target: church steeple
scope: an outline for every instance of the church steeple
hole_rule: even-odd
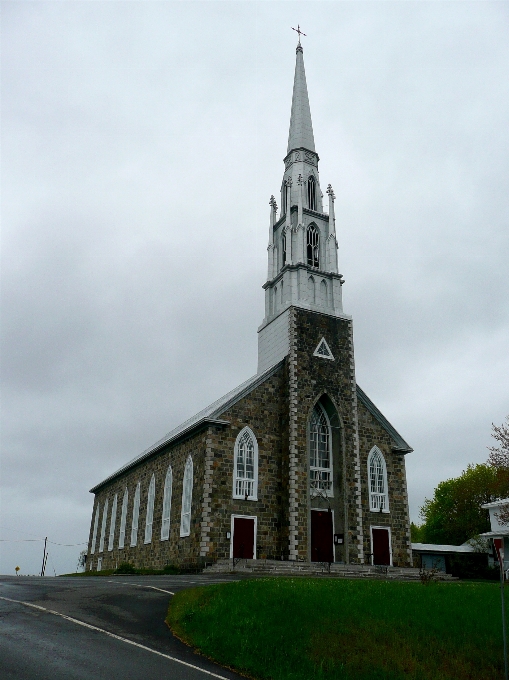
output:
[[[315,152],[314,138],[312,124],[303,57],[303,49],[299,41],[296,51],[296,62],[293,91],[290,125],[289,132],[287,154],[289,154],[292,150],[302,148],[310,151]]]
[[[331,186],[328,187],[329,213],[325,213],[318,169],[319,157],[316,153],[304,64],[302,47],[299,40],[297,49],[287,153],[284,159],[285,168],[281,188],[281,211],[278,219],[276,200],[271,197],[268,255],[268,279],[264,286],[265,292],[265,318],[259,330],[259,371],[263,370],[287,353],[288,323],[288,312],[292,306],[332,316],[345,318],[342,307],[342,279],[337,266],[337,245],[334,210],[335,196]]]

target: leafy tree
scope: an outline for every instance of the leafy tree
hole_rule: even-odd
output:
[[[424,542],[423,539],[423,529],[422,525],[418,525],[413,522],[412,521],[410,526],[411,532],[411,541],[414,543]]]
[[[509,496],[509,479],[504,470],[501,471],[492,465],[478,464],[469,466],[459,477],[447,480],[438,484],[432,499],[426,499],[419,513],[424,522],[421,528],[421,542],[459,545],[476,535],[490,530],[488,511],[481,508],[482,504],[490,502],[502,496]]]
[[[492,424],[492,437],[498,442],[498,446],[487,447],[490,452],[487,463],[497,470],[500,488],[498,491],[497,498],[503,498],[507,497],[507,489],[509,486],[509,416],[506,416],[506,422],[499,426]],[[502,506],[497,514],[497,518],[500,524],[509,524],[509,504]]]

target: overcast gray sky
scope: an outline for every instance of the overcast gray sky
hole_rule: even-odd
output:
[[[406,457],[412,518],[440,480],[460,474],[468,463],[485,461],[492,422],[500,424],[509,411],[509,152],[509,3],[503,2],[6,2],[2,2],[2,234],[3,406],[1,539],[20,540],[47,536],[57,544],[87,541],[93,499],[88,489],[182,421],[256,372],[258,326],[262,319],[270,195],[279,192],[288,132],[296,41],[291,26],[302,26],[307,79],[322,186],[334,186],[345,310],[354,316],[357,381],[416,451]],[[1,543],[0,573],[33,573],[40,569],[41,543]],[[49,573],[74,570],[80,548],[50,545]]]

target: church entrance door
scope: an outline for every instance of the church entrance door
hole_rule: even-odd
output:
[[[255,555],[256,523],[256,518],[252,517],[232,516],[232,558],[254,559]]]
[[[311,561],[316,562],[334,562],[333,549],[333,527],[332,512],[327,510],[311,510]]]
[[[380,565],[390,566],[391,562],[390,540],[389,529],[385,528],[371,528],[372,536],[372,544],[373,564]]]

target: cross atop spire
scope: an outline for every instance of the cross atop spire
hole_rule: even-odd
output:
[[[307,35],[300,30],[300,26],[298,23],[298,28],[296,29],[292,27],[291,28],[298,33],[299,36],[298,41],[298,46],[301,46],[300,36],[302,35],[306,36]]]
[[[295,29],[299,34],[299,44],[297,48],[295,73],[294,82],[290,125],[287,154],[294,149],[303,148],[316,153],[315,149],[309,102],[303,58],[303,52],[300,42],[300,35],[306,35],[301,32],[299,28]]]

